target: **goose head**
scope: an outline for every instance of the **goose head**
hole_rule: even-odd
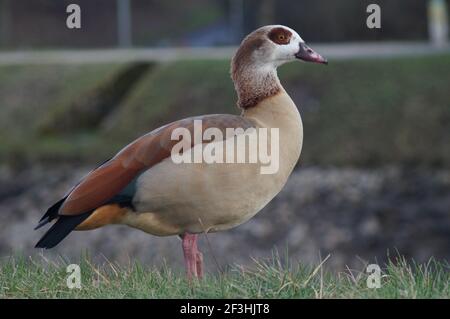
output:
[[[260,28],[254,31],[244,38],[240,46],[233,59],[233,63],[236,67],[240,62],[253,63],[260,65],[267,65],[277,67],[287,62],[298,60],[302,60],[308,62],[327,64],[327,60],[310,48],[296,31],[288,27],[280,25],[268,25]]]
[[[232,60],[231,67],[231,75],[239,98],[238,102],[238,106],[244,109],[255,105],[263,98],[273,95],[275,91],[279,91],[281,87],[276,72],[276,68],[290,61],[301,60],[307,62],[326,64],[328,63],[326,59],[309,47],[296,31],[288,27],[281,25],[268,25],[260,28],[254,31],[244,38]]]

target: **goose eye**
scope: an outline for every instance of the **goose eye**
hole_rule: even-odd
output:
[[[270,40],[279,45],[285,45],[289,44],[292,33],[289,31],[282,28],[274,28],[269,32],[268,36]]]

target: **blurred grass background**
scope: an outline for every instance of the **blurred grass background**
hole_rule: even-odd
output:
[[[221,60],[168,62],[166,63],[141,63],[82,65],[0,66],[0,160],[17,165],[46,160],[80,160],[96,163],[112,155],[131,140],[161,125],[184,117],[209,113],[240,113],[235,104],[235,93],[228,73],[229,61]],[[397,163],[409,166],[450,167],[450,94],[448,87],[450,80],[450,55],[443,54],[438,56],[393,58],[375,61],[371,59],[332,61],[328,67],[304,64],[291,64],[280,68],[280,78],[302,113],[305,129],[305,142],[301,162],[307,165],[329,165],[367,167]]]

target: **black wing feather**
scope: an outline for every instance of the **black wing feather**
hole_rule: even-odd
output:
[[[67,193],[67,195],[49,208],[34,229],[37,230],[53,220],[58,219],[47,232],[43,236],[36,245],[35,248],[51,248],[55,246],[64,239],[67,235],[92,214],[95,209],[78,215],[72,215],[68,216],[64,215],[59,215],[59,210],[73,189]],[[134,210],[134,207],[132,201],[135,191],[135,185],[137,178],[135,178],[132,182],[119,193],[106,203],[104,204],[111,204],[116,203],[123,207],[129,207]],[[104,162],[105,165],[109,160]]]
[[[77,226],[90,216],[92,211],[78,215],[72,216],[64,216],[60,215],[55,223],[44,235],[39,241],[34,248],[51,248],[57,245],[61,241]]]
[[[50,207],[39,221],[38,225],[33,229],[36,230],[40,228],[59,216],[58,212],[60,208],[64,202],[66,200],[67,196],[60,200]]]

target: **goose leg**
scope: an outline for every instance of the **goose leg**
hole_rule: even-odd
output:
[[[186,233],[181,236],[182,240],[182,245],[184,256],[186,271],[187,276],[188,280],[192,280],[192,278],[201,278],[203,274],[202,260],[202,256],[197,247],[197,234],[190,234]]]

